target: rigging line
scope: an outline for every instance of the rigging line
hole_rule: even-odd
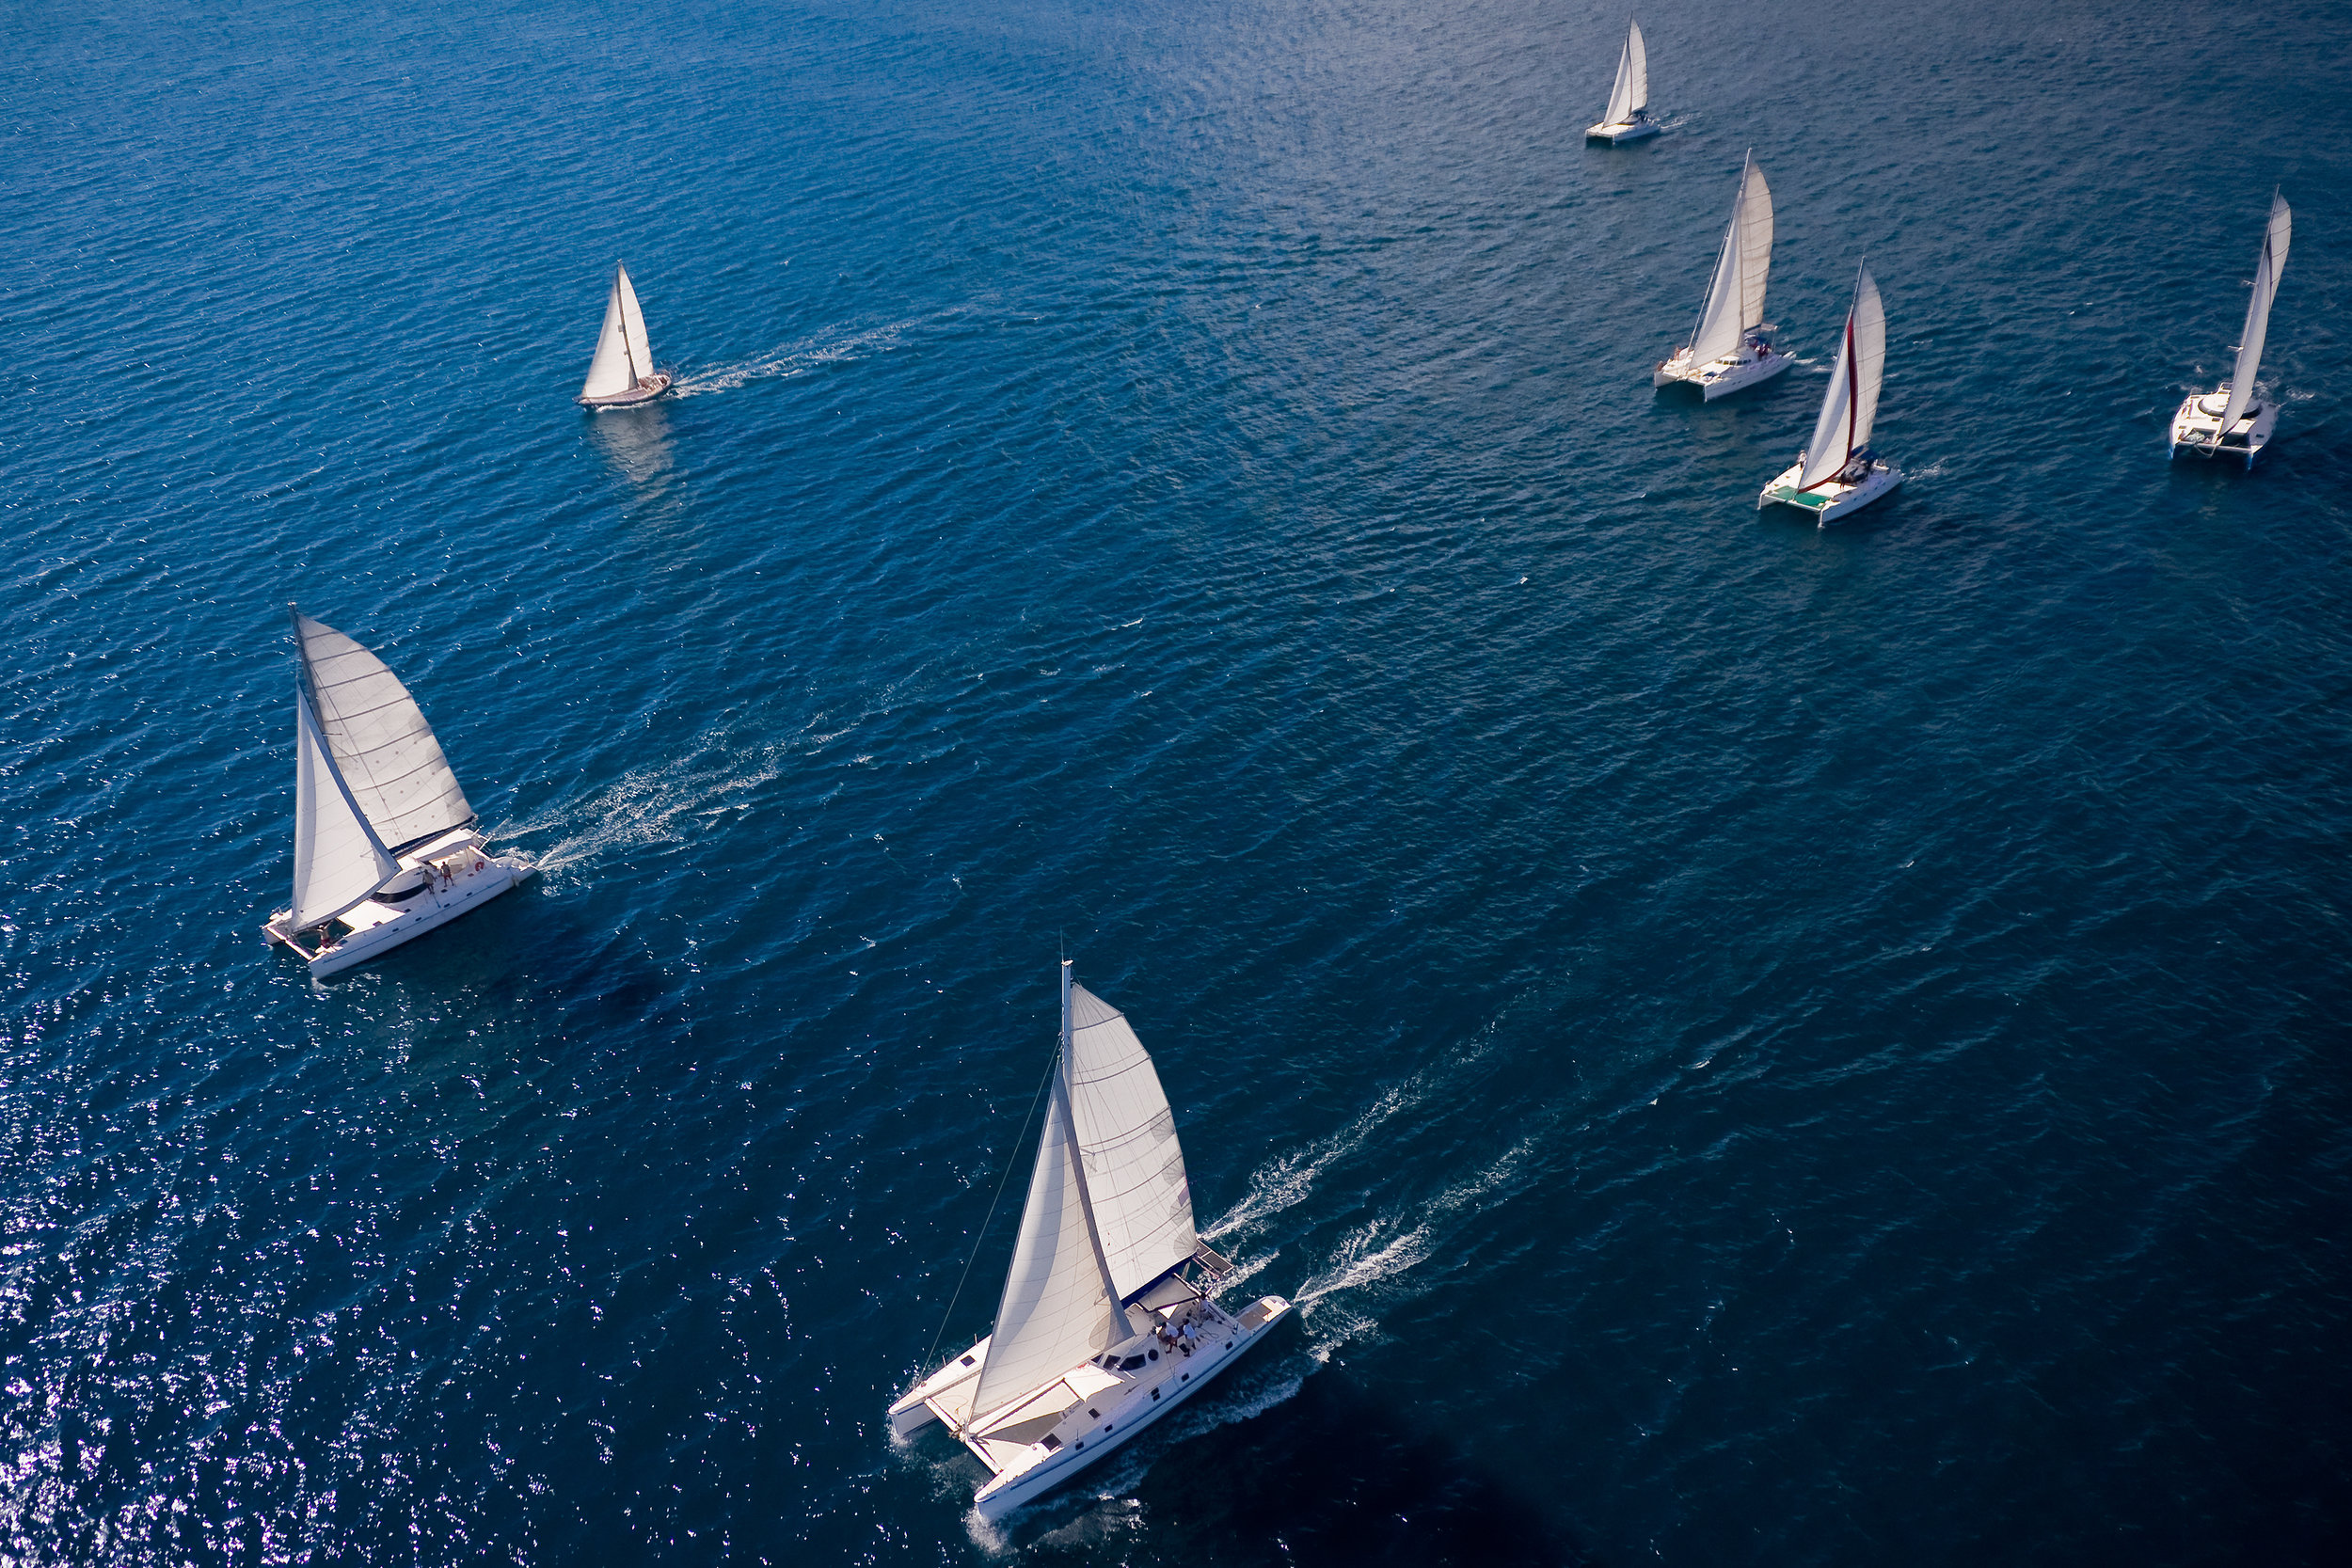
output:
[[[929,1369],[970,1273],[1012,1171],[1018,1164],[1020,1152],[1025,1142],[1029,1122],[1034,1119],[1038,1106],[1061,1055],[1058,1037],[1056,1051],[1033,1098],[1022,1129],[981,1227],[976,1235],[975,1246],[960,1277],[933,1342],[920,1366]]]

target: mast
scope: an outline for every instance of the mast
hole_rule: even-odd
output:
[[[1072,1107],[1074,1092],[1072,1040],[1073,1031],[1072,1003],[1073,961],[1065,958],[1060,961],[1061,1061],[1064,1092],[1060,1098],[1064,1134],[1072,1152],[1073,1172],[1090,1248],[1111,1311],[1114,1345],[1132,1337],[1134,1332],[1123,1307],[1103,1245],[1086,1178],[1084,1150],[1078,1137]]]
[[[615,301],[621,306],[620,324],[623,347],[629,365],[633,384],[644,380],[644,372],[636,366],[628,330],[626,291],[628,287],[624,264],[616,261],[616,274],[614,287]]]
[[[1746,198],[1748,169],[1752,163],[1752,149],[1743,160],[1742,176],[1735,191],[1733,212],[1727,224],[1719,251],[1718,263],[1711,276],[1709,289],[1704,296],[1686,349],[1695,357],[1700,337],[1719,293],[1726,283],[1725,256],[1741,244],[1740,226],[1742,206]],[[1743,257],[1734,261],[1737,266]]]

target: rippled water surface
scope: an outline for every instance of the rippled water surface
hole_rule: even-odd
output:
[[[2159,1563],[2343,1560],[2352,1525],[2346,920],[2352,74],[2341,6],[1675,3],[1644,7],[1661,138],[1588,150],[1625,16],[1596,5],[1353,3],[369,6],[262,0],[217,8],[17,7],[8,17],[5,315],[17,398],[0,447],[6,1035],[0,1064],[0,1558],[29,1562]],[[1051,1046],[1061,946],[1152,1046],[1181,1118],[1201,1226],[1300,1317],[1180,1418],[999,1532],[969,1514],[977,1465],[936,1433],[894,1449],[881,1416],[931,1345]],[[258,937],[290,875],[292,600],[380,648],[421,695],[485,820],[547,867],[529,888],[348,979],[316,987]],[[1807,434],[1856,262],[1867,254],[1891,318],[1880,447],[1913,476],[1899,497],[1831,533],[1752,504]],[[1745,150],[1780,203],[1770,314],[1805,363],[1773,386],[1706,407],[1646,384],[1694,312]],[[2169,409],[2224,375],[2272,186],[2296,205],[2265,374],[2287,412],[2257,472],[2164,459]],[[627,259],[678,396],[628,415],[573,408],[614,258]],[[946,1334],[985,1329],[1011,1236],[1001,1212]]]

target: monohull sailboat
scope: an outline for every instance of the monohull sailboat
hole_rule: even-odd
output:
[[[591,408],[634,405],[654,400],[672,386],[673,376],[655,370],[640,306],[625,266],[617,264],[596,352],[585,382],[576,401]]]
[[[1661,127],[1647,118],[1648,82],[1645,41],[1637,22],[1630,22],[1609,101],[1602,121],[1587,128],[1587,140],[1603,140],[1614,146],[1658,135]]]
[[[975,1497],[979,1515],[993,1520],[1076,1475],[1195,1394],[1294,1310],[1287,1299],[1267,1294],[1234,1315],[1214,1298],[1235,1268],[1196,1237],[1185,1170],[1170,1108],[1151,1060],[1122,1014],[1074,983],[1068,959],[1061,964],[1061,1043],[1019,1233],[992,1334],[921,1380],[888,1410],[893,1433],[901,1439],[938,1419],[991,1471]]]
[[[1811,440],[1797,463],[1763,488],[1757,509],[1777,502],[1812,512],[1823,528],[1900,486],[1904,475],[1873,452],[1870,442],[1883,375],[1885,337],[1884,311],[1878,289],[1864,264],[1858,271],[1855,294],[1839,341],[1838,355]]]
[[[2261,397],[2256,383],[2272,303],[2291,240],[2291,209],[2276,191],[2258,256],[2246,319],[2230,380],[2214,393],[2189,397],[2178,407],[2169,432],[2169,454],[2176,456],[2185,450],[2202,456],[2241,455],[2249,469],[2256,454],[2268,443],[2279,414],[2277,400]]]
[[[322,977],[374,958],[481,905],[531,875],[533,868],[519,857],[494,855],[474,827],[477,819],[412,694],[375,655],[342,634],[290,607],[298,648],[296,810],[293,904],[264,926],[265,936],[307,959],[311,975]]]
[[[1772,349],[1762,315],[1773,235],[1773,215],[1770,188],[1749,153],[1710,284],[1689,341],[1656,368],[1652,384],[1660,388],[1678,382],[1697,385],[1708,401],[1770,378],[1787,370],[1793,361],[1788,354]]]

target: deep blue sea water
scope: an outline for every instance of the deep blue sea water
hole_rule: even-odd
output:
[[[2352,19],[2341,4],[1645,4],[1660,139],[1588,150],[1626,16],[1593,4],[262,4],[10,8],[1,302],[16,401],[0,440],[6,1041],[0,1048],[0,1556],[13,1562],[1511,1564],[2344,1561],[2352,1553],[2352,1065],[2346,1065],[2352,431],[2343,366],[2352,286]],[[894,1450],[881,1416],[932,1343],[1052,1044],[1061,946],[1152,1046],[1180,1117],[1201,1226],[1302,1315],[1182,1420],[997,1531],[969,1517],[977,1465],[938,1434]],[[289,877],[294,672],[285,600],[377,646],[419,693],[485,820],[548,867],[527,889],[350,978],[316,987],[257,934]],[[1831,533],[1752,504],[1808,433],[1856,261],[1867,254],[1891,316],[1879,446],[1913,475],[1900,496]],[[1746,149],[1779,201],[1771,315],[1807,364],[1772,388],[1705,407],[1646,385],[1692,316]],[[2224,375],[2273,184],[2296,210],[2265,372],[2288,410],[2258,470],[2165,461],[2167,413]],[[681,395],[627,416],[574,409],[613,260],[626,258]],[[1001,1212],[946,1334],[985,1330],[1011,1238]]]

